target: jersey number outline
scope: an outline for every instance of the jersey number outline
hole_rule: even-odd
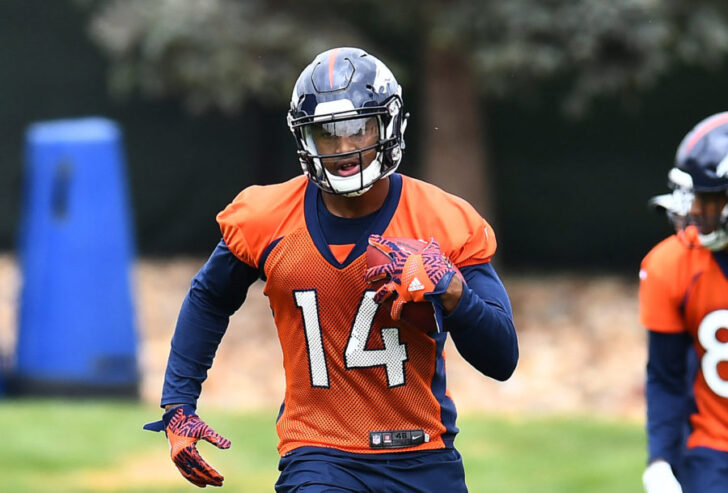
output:
[[[720,329],[728,329],[728,310],[723,309],[712,312],[705,316],[701,322],[698,329],[698,339],[705,352],[701,360],[701,367],[704,378],[709,388],[716,394],[724,398],[728,398],[728,382],[721,377],[718,372],[718,366],[720,362],[728,362],[728,342],[722,342],[717,338],[717,334]]]
[[[384,366],[386,370],[387,382],[389,388],[405,385],[405,364],[408,360],[406,344],[400,342],[399,328],[387,327],[380,329],[381,337],[384,347],[380,349],[365,349],[370,335],[377,310],[379,306],[373,301],[375,291],[367,290],[362,297],[353,322],[344,356],[346,370]],[[329,388],[330,384],[326,355],[323,345],[317,294],[315,290],[294,291],[295,302],[302,314],[312,387]]]

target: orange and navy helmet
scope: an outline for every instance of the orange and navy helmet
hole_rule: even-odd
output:
[[[704,119],[693,128],[683,139],[676,153],[675,167],[691,176],[692,188],[695,193],[728,191],[728,112],[722,112]]]
[[[691,224],[701,225],[707,219],[690,217],[690,210],[695,194],[728,194],[728,112],[721,112],[704,119],[688,132],[679,145],[675,158],[675,165],[668,174],[668,183],[674,193],[654,197],[650,203],[666,211],[677,231]],[[697,234],[702,245],[712,250],[720,250],[728,246],[728,203],[723,209],[719,216],[710,219],[709,224],[705,225],[710,232]]]
[[[294,87],[288,114],[288,125],[296,140],[299,158],[304,174],[321,189],[330,193],[348,196],[356,196],[366,192],[374,183],[395,171],[401,161],[405,145],[403,136],[408,115],[402,112],[402,90],[389,68],[373,56],[358,48],[342,47],[326,51],[316,56],[300,75]],[[326,138],[354,137],[365,132],[371,132],[377,135],[362,147],[338,153],[327,151],[321,141]],[[347,175],[334,174],[327,171],[322,162],[323,158],[336,159],[358,159],[358,172]],[[376,151],[373,161],[366,167],[362,165],[362,153]]]

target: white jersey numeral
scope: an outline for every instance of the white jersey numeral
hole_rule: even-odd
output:
[[[400,342],[399,328],[381,328],[381,337],[384,349],[365,349],[369,337],[378,306],[373,300],[374,291],[366,291],[359,305],[351,330],[344,356],[346,369],[369,368],[384,366],[386,370],[387,380],[389,388],[405,384],[405,363],[408,359],[406,345]],[[298,291],[294,293],[297,306],[301,309],[305,333],[312,387],[329,387],[328,369],[323,344],[316,291],[310,291]]]
[[[722,309],[710,313],[703,319],[698,329],[698,338],[701,345],[706,351],[701,360],[701,368],[708,387],[716,394],[724,398],[728,398],[728,382],[721,377],[718,372],[718,365],[722,362],[728,362],[728,341],[722,342],[716,337],[720,329],[728,330],[728,310]]]
[[[373,322],[378,306],[373,300],[375,291],[366,291],[361,301],[352,329],[345,353],[346,369],[359,368],[367,368],[379,366],[385,366],[387,375],[388,386],[393,387],[405,384],[404,363],[408,360],[406,346],[400,343],[399,336],[399,328],[381,328],[381,337],[384,345],[384,349],[365,349],[366,344],[369,337]]]
[[[321,329],[319,321],[317,296],[315,291],[297,291],[294,293],[297,306],[301,309],[306,339],[306,343],[309,362],[311,385],[314,387],[329,387],[329,380],[327,364],[322,340]]]

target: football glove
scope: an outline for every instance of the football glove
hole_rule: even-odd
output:
[[[371,235],[368,243],[387,255],[392,259],[390,263],[368,268],[365,275],[365,280],[369,283],[384,279],[389,280],[375,292],[374,301],[380,304],[396,294],[391,310],[391,319],[399,320],[404,304],[408,302],[420,302],[431,301],[428,297],[444,293],[456,271],[449,259],[442,254],[438,243],[433,237],[420,253],[415,253],[402,249],[394,242],[388,240],[379,235]]]
[[[682,493],[682,489],[674,475],[670,464],[663,460],[656,460],[647,467],[643,474],[643,483],[646,493]]]
[[[164,413],[162,420],[147,424],[142,428],[152,431],[164,431],[170,443],[170,452],[172,460],[182,475],[189,481],[197,486],[202,488],[208,485],[222,486],[224,478],[201,457],[196,447],[198,440],[203,439],[221,449],[228,449],[232,443],[217,433],[198,417],[193,406],[189,405],[182,405],[170,409]]]

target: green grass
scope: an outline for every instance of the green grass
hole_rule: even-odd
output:
[[[200,491],[180,477],[168,457],[168,447],[162,434],[141,431],[142,424],[159,417],[159,409],[125,402],[93,401],[0,400],[3,445],[0,449],[1,491],[32,493],[48,492],[61,493],[121,492],[126,493]],[[464,456],[468,484],[471,492],[513,493],[522,492],[558,493],[585,492],[641,492],[640,476],[644,462],[644,438],[641,424],[583,417],[532,418],[472,415],[462,416],[459,423],[461,432],[455,444]],[[220,451],[205,443],[199,446],[202,455],[226,476],[224,491],[253,492],[271,491],[277,475],[277,457],[274,425],[275,411],[243,414],[215,409],[201,412],[208,423],[234,443],[230,450]]]
[[[558,493],[584,492],[595,493],[642,493],[641,477],[646,458],[644,433],[642,424],[584,417],[512,418],[468,415],[460,418],[459,425],[461,432],[456,440],[456,446],[464,457],[467,482],[472,493],[494,492],[510,493],[521,492]]]

